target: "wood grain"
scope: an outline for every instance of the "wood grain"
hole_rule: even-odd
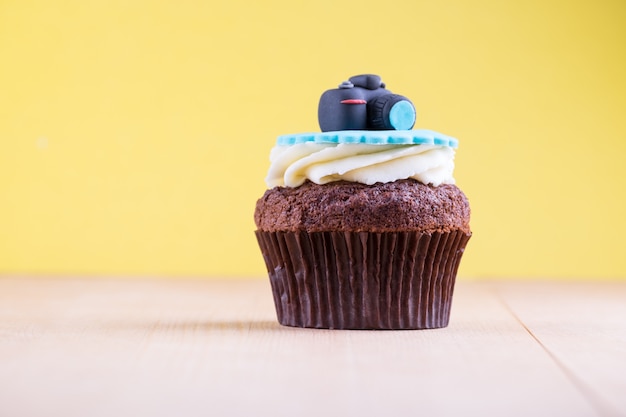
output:
[[[457,286],[449,328],[424,331],[344,331],[289,328],[278,325],[267,280],[186,280],[36,279],[6,277],[0,280],[0,416],[259,416],[378,416],[382,415],[467,416],[601,416],[626,415],[622,392],[626,392],[626,317],[624,304],[626,283],[580,283],[460,281]]]
[[[545,282],[532,285],[520,283],[494,283],[500,295],[511,311],[585,395],[605,415],[626,415],[626,284],[614,282],[593,283],[585,282],[570,282],[564,283]]]

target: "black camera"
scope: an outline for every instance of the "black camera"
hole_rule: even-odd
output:
[[[321,95],[318,110],[318,119],[322,132],[345,130],[408,130],[412,128],[416,119],[416,111],[410,100],[403,96],[391,93],[377,75],[366,74],[354,76],[345,81],[336,89],[328,90]]]

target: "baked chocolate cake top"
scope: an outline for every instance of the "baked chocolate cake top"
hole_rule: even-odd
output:
[[[412,179],[407,179],[381,184],[368,185],[356,182],[340,181],[319,185],[308,181],[299,187],[275,187],[266,191],[263,197],[257,201],[254,218],[257,228],[262,231],[298,231],[317,232],[321,231],[380,232],[416,231],[427,232],[461,230],[469,234],[470,207],[467,198],[459,188],[451,184],[436,186],[426,185]]]

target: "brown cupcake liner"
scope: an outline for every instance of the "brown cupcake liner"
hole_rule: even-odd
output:
[[[273,232],[255,231],[268,270],[278,321],[288,326],[339,329],[423,329],[444,327],[448,325],[456,273],[465,247],[471,235],[460,231],[427,233],[413,232],[388,232],[380,233],[358,232]]]

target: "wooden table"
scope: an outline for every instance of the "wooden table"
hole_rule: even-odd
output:
[[[276,323],[268,280],[190,280],[36,279],[0,277],[0,417],[40,416],[378,416],[626,416],[626,282],[458,281],[449,328],[423,331],[347,331],[288,328]]]

